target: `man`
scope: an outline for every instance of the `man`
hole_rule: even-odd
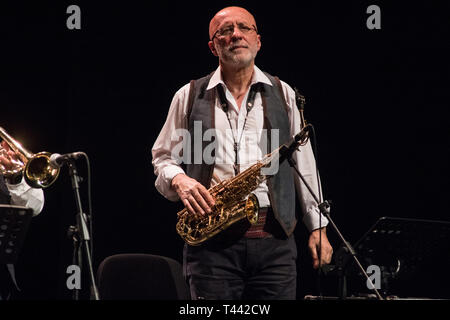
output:
[[[209,214],[215,201],[207,189],[222,180],[235,176],[264,156],[264,134],[269,130],[278,130],[280,143],[285,143],[300,130],[300,118],[295,101],[295,93],[288,85],[265,73],[255,66],[254,60],[261,47],[261,37],[258,33],[254,17],[245,9],[238,7],[228,7],[218,12],[210,22],[209,31],[210,40],[208,44],[212,53],[219,58],[219,66],[213,74],[195,81],[192,87],[188,84],[181,88],[174,96],[165,124],[152,149],[153,163],[157,177],[155,184],[160,193],[172,201],[181,200],[190,214]],[[311,232],[308,244],[312,255],[314,269],[331,261],[332,249],[326,235],[325,227],[328,222],[324,216],[320,218],[316,203],[285,160],[280,166],[277,173],[266,182],[261,183],[254,192],[259,201],[260,209],[258,222],[252,226],[244,221],[235,224],[199,246],[185,245],[183,261],[185,274],[190,286],[192,299],[296,299],[296,263],[297,251],[293,231],[297,221],[295,211],[295,186],[303,209],[303,221]],[[217,132],[218,145],[222,146],[214,155],[214,162],[211,166],[204,158],[200,164],[185,163],[181,166],[176,156],[172,154],[179,142],[173,135],[181,129],[187,129],[194,136],[191,140],[191,150],[195,149],[195,127],[200,122],[202,130],[213,129]],[[311,147],[309,143],[294,153],[297,166],[317,194],[319,186]],[[207,144],[203,142],[201,151],[205,154]],[[321,253],[317,252],[321,241]],[[191,153],[195,159],[197,151]]]
[[[42,211],[44,203],[44,195],[42,189],[35,189],[27,185],[23,178],[21,173],[13,176],[4,177],[2,173],[14,169],[18,166],[19,160],[16,154],[11,150],[6,142],[2,141],[0,145],[0,204],[10,204],[28,207],[33,209],[33,214],[34,216],[38,214]],[[7,300],[11,298],[12,293],[16,290],[17,286],[15,278],[13,265],[0,265],[0,300]]]
[[[21,173],[18,174],[13,177],[3,177],[2,172],[16,168],[20,160],[16,154],[10,148],[6,142],[2,141],[0,145],[0,204],[10,204],[28,207],[33,209],[33,215],[36,216],[42,211],[44,204],[44,195],[42,189],[31,188],[25,181]]]

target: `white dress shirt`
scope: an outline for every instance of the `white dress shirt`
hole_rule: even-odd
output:
[[[11,197],[11,204],[16,205],[28,207],[33,210],[33,216],[37,215],[42,211],[44,204],[44,195],[42,189],[32,188],[27,184],[22,177],[22,181],[18,184],[11,184],[5,183],[8,189]]]
[[[250,88],[248,90],[239,109],[235,99],[222,80],[220,68],[219,66],[210,79],[206,90],[215,90],[216,85],[222,85],[229,105],[228,111],[229,121],[225,112],[222,108],[219,99],[216,94],[215,113],[215,128],[217,132],[218,146],[215,153],[214,176],[221,180],[233,177],[235,158],[234,143],[239,141],[238,160],[240,172],[251,166],[268,152],[265,141],[260,135],[264,134],[263,127],[264,114],[261,95],[257,92],[252,109],[247,113],[246,103]],[[155,184],[158,191],[169,200],[174,201],[180,200],[177,194],[171,187],[171,181],[177,174],[185,173],[171,152],[179,142],[180,137],[176,135],[177,129],[187,129],[187,115],[189,91],[191,85],[187,84],[177,91],[171,103],[166,121],[152,149],[154,171],[157,177]],[[301,180],[292,169],[297,192],[303,212],[303,221],[310,232],[328,224],[328,220],[323,216],[320,222],[317,204]],[[319,184],[317,178],[315,161],[311,146],[309,142],[293,154],[297,167],[316,194],[317,199]],[[300,131],[300,114],[296,106],[295,92],[289,85],[281,81],[283,91],[288,108],[288,116],[290,124],[290,133],[292,137]],[[266,181],[262,182],[253,193],[257,196],[261,207],[269,207],[270,203]],[[268,77],[255,65],[251,85],[260,82],[272,86]],[[212,186],[219,182],[214,177],[210,185]]]

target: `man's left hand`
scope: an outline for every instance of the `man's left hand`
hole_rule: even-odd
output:
[[[308,245],[313,261],[313,268],[316,269],[319,267],[319,258],[320,256],[320,267],[331,262],[332,255],[333,253],[333,249],[327,238],[326,233],[326,227],[321,229],[317,229],[311,232],[308,243]],[[321,251],[319,256],[320,245],[320,233],[321,235]]]

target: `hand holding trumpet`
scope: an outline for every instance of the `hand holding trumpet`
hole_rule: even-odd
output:
[[[34,188],[44,188],[48,187],[55,182],[59,174],[60,169],[53,166],[50,162],[50,153],[45,151],[34,154],[23,148],[21,144],[10,136],[1,126],[0,128],[0,138],[4,140],[0,145],[0,174],[8,178],[14,179],[23,177],[28,185]]]
[[[5,141],[1,141],[0,146],[0,173],[10,171],[20,171],[20,170],[24,165],[23,163],[18,156],[9,146]]]

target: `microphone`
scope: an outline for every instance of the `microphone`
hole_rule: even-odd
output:
[[[55,167],[60,167],[66,162],[71,159],[73,159],[75,160],[83,156],[83,152],[74,152],[72,153],[63,154],[63,155],[57,153],[53,153],[50,157],[50,164]]]
[[[301,131],[295,135],[293,139],[288,143],[283,145],[280,151],[281,157],[282,155],[282,159],[280,162],[285,159],[288,159],[297,148],[298,146],[304,142],[308,137],[308,133],[311,127],[311,125],[307,124]]]

